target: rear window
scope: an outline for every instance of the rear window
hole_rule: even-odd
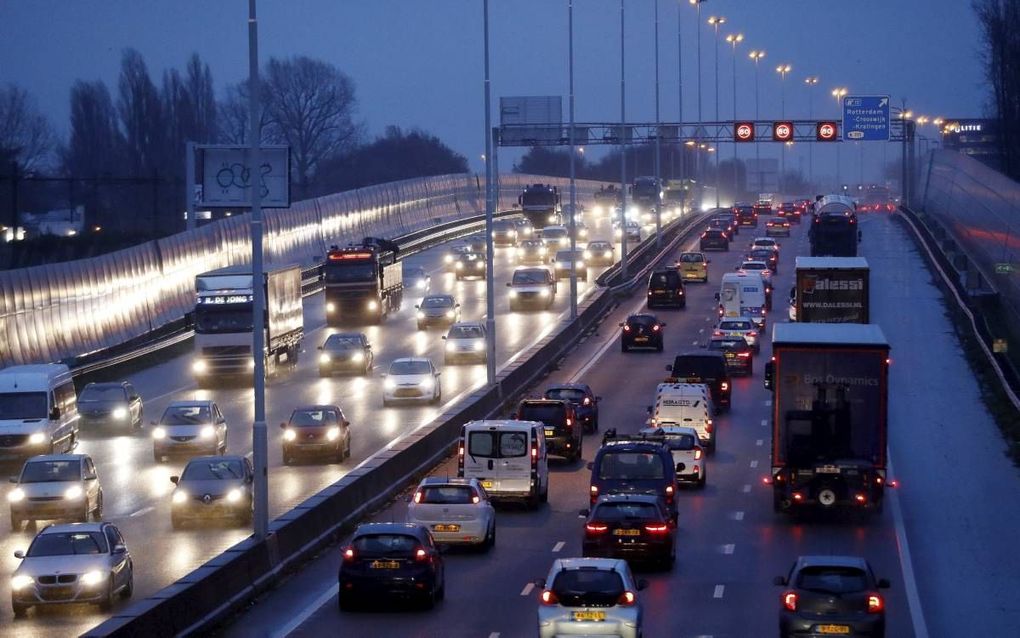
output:
[[[546,398],[550,399],[571,401],[577,403],[582,402],[587,395],[584,391],[572,388],[555,388],[546,390],[545,395]]]
[[[356,553],[365,556],[378,556],[409,555],[418,548],[419,542],[414,536],[401,534],[368,534],[354,539],[352,545]]]
[[[497,431],[469,432],[468,439],[467,454],[472,457],[495,458],[510,458],[526,456],[528,449],[528,432],[524,431],[503,432]]]
[[[442,486],[430,486],[419,489],[420,497],[414,502],[422,504],[472,504],[476,495],[474,489],[468,486],[452,485],[444,485]]]
[[[654,273],[651,275],[649,285],[668,286],[678,286],[680,281],[679,276],[675,271],[670,271],[668,272]]]
[[[671,450],[692,450],[697,442],[696,437],[690,434],[666,434],[666,442]]]
[[[684,254],[680,256],[680,263],[702,263],[704,260],[704,256],[700,254]]]
[[[862,569],[851,567],[809,567],[800,571],[797,580],[796,587],[817,592],[835,594],[842,594],[858,592],[868,589],[868,581],[866,573]]]
[[[720,323],[720,329],[725,330],[752,330],[753,326],[751,322],[747,321],[724,321]]]
[[[518,419],[529,421],[539,421],[547,425],[554,426],[564,424],[566,417],[566,408],[561,404],[525,404],[520,407]]]
[[[716,379],[720,372],[721,360],[713,356],[680,356],[675,359],[673,366],[672,373],[674,377],[695,377],[705,379]]]
[[[751,255],[756,258],[767,261],[774,259],[774,252],[770,249],[756,249],[751,251]]]
[[[663,516],[656,506],[650,503],[628,502],[621,502],[619,503],[604,503],[597,506],[593,514],[593,518],[600,521],[613,522],[636,518],[643,519],[653,519]]]
[[[650,452],[628,451],[611,451],[603,454],[599,468],[599,478],[610,480],[653,480],[666,478],[662,460],[658,454]]]
[[[567,569],[556,575],[551,587],[561,605],[565,607],[598,606],[613,606],[624,591],[624,583],[619,574],[612,570],[594,569]]]

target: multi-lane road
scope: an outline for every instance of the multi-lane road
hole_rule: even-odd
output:
[[[430,357],[442,371],[443,404],[451,402],[485,380],[485,365],[443,365],[445,327],[416,331],[415,308],[421,294],[413,290],[405,295],[401,311],[380,325],[364,328],[376,354],[374,374],[366,377],[342,376],[319,378],[316,368],[317,348],[334,329],[325,327],[322,293],[304,299],[305,350],[296,367],[269,381],[267,388],[267,420],[269,424],[270,515],[276,517],[352,470],[358,463],[441,412],[443,406],[381,407],[382,374],[393,359],[410,355]],[[170,476],[181,472],[183,462],[154,463],[148,424],[138,433],[83,432],[78,451],[90,454],[96,463],[104,491],[104,519],[119,525],[134,555],[136,599],[151,595],[249,535],[251,530],[208,525],[175,532],[170,525]],[[228,421],[228,453],[250,454],[254,395],[249,387],[225,387],[199,391],[190,375],[191,355],[185,352],[128,375],[145,400],[145,423],[157,419],[170,400],[209,398],[218,402]],[[341,404],[352,425],[352,457],[341,464],[312,464],[282,465],[280,422],[287,420],[294,406],[316,403]],[[568,308],[569,281],[563,280],[551,311],[510,314],[506,285],[516,264],[510,248],[496,248],[494,269],[498,322],[497,359],[499,365],[540,338],[557,324],[556,317]],[[104,619],[94,606],[35,610],[15,624],[9,603],[0,603],[0,634],[24,636],[78,635]],[[408,264],[425,268],[432,276],[431,292],[454,294],[461,306],[463,320],[483,319],[485,311],[485,279],[459,281],[443,267],[443,246],[408,257]],[[8,575],[17,567],[13,551],[27,548],[35,531],[30,527],[11,534],[6,495],[13,486],[0,487],[1,565]],[[594,238],[609,238],[611,230],[608,220],[588,220]],[[0,578],[0,601],[10,600],[9,578]],[[578,282],[579,294],[588,294],[594,283]],[[20,471],[19,463],[3,467],[11,476]]]
[[[772,512],[770,489],[760,484],[769,467],[769,394],[762,386],[761,370],[771,348],[765,343],[753,377],[735,380],[733,410],[720,418],[718,452],[710,459],[708,488],[681,493],[677,565],[670,573],[643,573],[651,585],[640,596],[645,608],[645,636],[739,638],[775,635],[780,591],[770,583],[801,554],[851,553],[866,556],[880,575],[893,581],[887,596],[889,636],[1015,636],[1020,623],[1020,560],[1013,544],[1020,521],[1020,489],[1015,470],[1003,454],[1003,444],[949,323],[942,296],[902,226],[883,215],[863,218],[863,254],[872,265],[872,315],[893,344],[890,395],[890,448],[895,476],[901,481],[884,513],[866,522],[851,518],[790,520]],[[583,463],[554,465],[548,506],[533,513],[510,507],[498,510],[498,544],[490,554],[447,553],[447,599],[429,613],[386,606],[364,613],[339,613],[336,603],[337,550],[328,551],[224,629],[230,637],[352,635],[427,637],[486,636],[500,638],[535,635],[537,596],[532,580],[544,577],[553,558],[579,555],[583,523],[577,512],[586,506],[589,474]],[[668,323],[665,354],[619,352],[616,322],[643,306],[638,295],[621,305],[604,323],[599,335],[574,352],[547,381],[584,380],[603,397],[600,416],[602,426],[637,431],[673,352],[699,347],[715,320],[713,294],[721,273],[736,266],[739,251],[712,254],[710,283],[689,285],[687,310],[658,312]],[[780,271],[776,279],[775,320],[785,320],[783,292],[790,289],[794,256],[808,253],[803,226],[783,243]],[[406,503],[401,498],[373,516],[374,520],[403,520]],[[589,435],[584,460],[591,460],[600,435]],[[743,230],[733,248],[746,244],[755,233]],[[448,460],[435,473],[453,473],[456,467]]]

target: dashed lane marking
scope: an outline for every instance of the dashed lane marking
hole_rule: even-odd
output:
[[[764,401],[765,406],[769,407],[772,406],[772,401],[771,399]]]
[[[721,546],[721,553],[728,555],[732,555],[735,550],[735,544],[726,544]]]
[[[751,485],[749,484],[745,484],[742,489],[743,493],[750,493],[751,489]]]
[[[314,613],[320,608],[324,606],[329,600],[337,595],[337,587],[335,583],[322,591],[318,597],[303,609],[286,624],[276,632],[272,634],[272,638],[284,638],[300,626]]]
[[[520,596],[526,596],[530,595],[533,590],[535,586],[534,583],[529,582],[525,586],[520,593]]]
[[[742,511],[735,512],[734,519],[738,521],[742,521],[744,518],[744,514],[746,514]]]
[[[489,638],[500,638],[500,632],[492,632],[489,634]]]
[[[756,446],[760,446],[759,447],[763,446],[764,441],[763,439],[760,439],[756,440]]]
[[[716,585],[714,589],[713,598],[718,599],[723,598],[725,587],[724,585]]]
[[[565,545],[565,542],[561,541],[558,541],[554,546],[552,550],[552,552],[556,553],[560,552]]]
[[[757,460],[753,460],[751,461],[750,462],[750,468],[757,468],[759,463],[759,461]]]
[[[133,518],[142,516],[156,509],[152,506],[148,506],[130,514],[128,517]]]
[[[761,421],[761,425],[763,426],[767,426],[767,419],[762,419]]]

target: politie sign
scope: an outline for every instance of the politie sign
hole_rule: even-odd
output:
[[[890,105],[888,96],[844,96],[843,101],[843,140],[848,141],[888,141],[890,137]]]

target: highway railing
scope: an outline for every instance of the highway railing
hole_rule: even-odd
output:
[[[432,467],[452,453],[461,425],[470,420],[487,418],[504,413],[509,403],[543,375],[583,339],[619,302],[619,295],[645,281],[648,270],[685,240],[703,217],[687,215],[664,226],[662,248],[657,250],[654,235],[637,246],[632,254],[637,269],[625,282],[617,275],[614,287],[601,287],[579,303],[577,320],[560,319],[558,326],[499,369],[495,385],[479,387],[464,398],[450,404],[432,420],[364,461],[338,481],[272,521],[269,536],[261,542],[249,537],[156,594],[119,612],[84,635],[91,638],[123,637],[145,635],[203,635],[245,603],[276,583],[283,575],[339,539],[346,527],[399,492],[414,478]]]

